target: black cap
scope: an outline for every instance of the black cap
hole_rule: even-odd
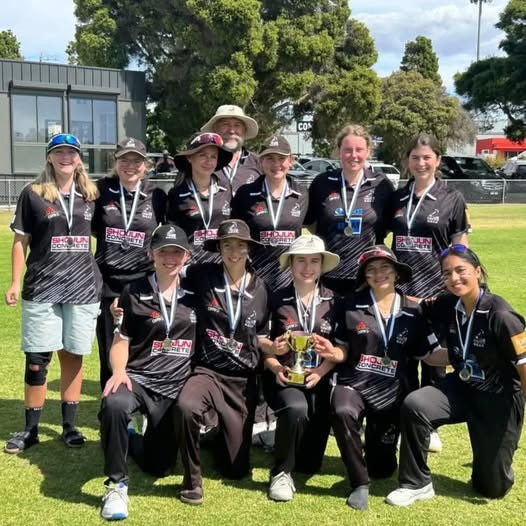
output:
[[[139,155],[144,158],[148,157],[146,147],[142,142],[137,139],[130,137],[126,137],[116,145],[116,149],[115,158],[118,158],[128,153],[135,153]]]
[[[191,250],[186,233],[179,227],[174,225],[161,225],[156,228],[152,234],[151,247],[152,250],[157,250],[169,246],[173,246],[178,247],[188,252],[191,252]]]
[[[275,154],[284,156],[288,156],[292,154],[292,150],[289,142],[284,136],[280,135],[276,135],[270,137],[263,143],[262,150],[258,157],[260,158],[266,155]]]

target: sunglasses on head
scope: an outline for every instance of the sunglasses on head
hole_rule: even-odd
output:
[[[198,146],[208,145],[212,145],[220,147],[223,145],[223,141],[220,135],[213,133],[204,133],[198,135],[191,140],[189,145],[192,149]]]
[[[442,258],[446,256],[451,253],[458,252],[466,252],[470,249],[468,247],[462,244],[455,244],[443,249],[440,253],[440,258]]]
[[[358,264],[361,265],[366,261],[369,259],[374,258],[385,258],[392,259],[392,255],[388,253],[383,250],[377,249],[375,250],[368,251],[359,256],[358,260]]]
[[[63,134],[58,134],[52,137],[49,141],[47,145],[47,149],[53,148],[59,146],[69,146],[78,149],[81,147],[79,140],[75,136],[70,134],[62,133]]]

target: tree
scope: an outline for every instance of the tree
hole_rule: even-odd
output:
[[[383,98],[379,114],[373,130],[375,135],[381,136],[383,140],[378,152],[379,157],[388,162],[400,163],[404,156],[405,149],[411,138],[421,132],[433,133],[445,147],[447,143],[451,125],[457,116],[458,107],[455,103],[454,98],[447,96],[445,89],[429,78],[425,78],[417,71],[398,71],[383,80],[382,92]]]
[[[504,131],[511,140],[520,141],[526,139],[526,0],[511,0],[501,14],[496,27],[504,31],[505,36],[499,47],[508,55],[503,57],[494,57],[473,63],[465,72],[455,75],[455,85],[457,93],[466,99],[465,106],[467,110],[486,113],[501,112],[508,117],[508,124]]]
[[[0,58],[6,59],[23,60],[20,50],[20,44],[15,36],[11,30],[0,31]]]
[[[480,34],[481,24],[482,8],[482,4],[491,2],[491,0],[470,0],[470,3],[474,4],[478,4],[478,13],[477,36],[476,59],[478,61],[480,57]]]
[[[219,104],[236,103],[258,120],[261,128],[260,139],[289,122],[293,116],[313,110],[315,123],[334,119],[335,123],[355,114],[375,113],[379,102],[379,86],[375,74],[366,63],[366,53],[371,54],[370,43],[346,40],[350,31],[362,36],[365,28],[358,24],[347,24],[350,12],[346,0],[75,0],[78,20],[76,39],[70,46],[74,60],[82,64],[120,66],[130,60],[138,61],[145,68],[150,85],[149,92],[158,126],[166,132],[172,150],[179,146],[212,115]],[[347,105],[347,114],[338,105],[330,106],[328,98],[338,96],[341,104],[353,104],[357,110],[354,114]],[[332,133],[328,126],[321,124],[317,127],[325,133]]]
[[[442,81],[439,72],[439,63],[438,58],[432,47],[432,40],[423,36],[417,36],[415,40],[405,44],[405,49],[400,68],[401,71],[415,71],[419,73],[425,78],[429,79],[441,85]]]

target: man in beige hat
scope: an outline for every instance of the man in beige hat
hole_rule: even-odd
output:
[[[244,147],[244,142],[256,137],[258,133],[258,124],[254,119],[246,115],[241,107],[234,105],[222,105],[217,108],[215,115],[206,123],[202,126],[201,131],[207,131],[219,134],[223,138],[224,148],[234,153],[229,165],[216,172],[219,177],[231,184],[233,195],[241,185],[255,181],[260,174],[259,162],[257,156]]]

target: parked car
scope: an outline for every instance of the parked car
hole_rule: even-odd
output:
[[[495,170],[483,159],[477,157],[463,156],[451,156],[443,155],[441,159],[440,170],[444,179],[460,180],[458,184],[454,181],[448,182],[448,185],[456,188],[461,191],[467,201],[478,202],[501,202],[505,184],[503,178],[497,174]],[[469,180],[468,186],[464,181]]]
[[[309,185],[312,181],[319,173],[312,170],[306,169],[303,165],[296,161],[289,170],[288,175],[298,182],[302,184]]]
[[[303,164],[303,167],[308,170],[311,170],[317,173],[321,173],[325,172],[329,170],[336,170],[342,167],[340,161],[331,159],[323,158],[313,158],[313,159]]]
[[[401,176],[400,172],[395,166],[378,161],[371,160],[367,162],[367,166],[375,173],[382,173],[387,176],[392,183],[395,189],[398,188]]]
[[[512,164],[508,163],[502,167],[502,168],[506,182],[506,193],[518,194],[522,194],[522,196],[526,196],[526,159],[522,160],[514,160]],[[513,198],[514,202],[519,196],[514,194]]]

